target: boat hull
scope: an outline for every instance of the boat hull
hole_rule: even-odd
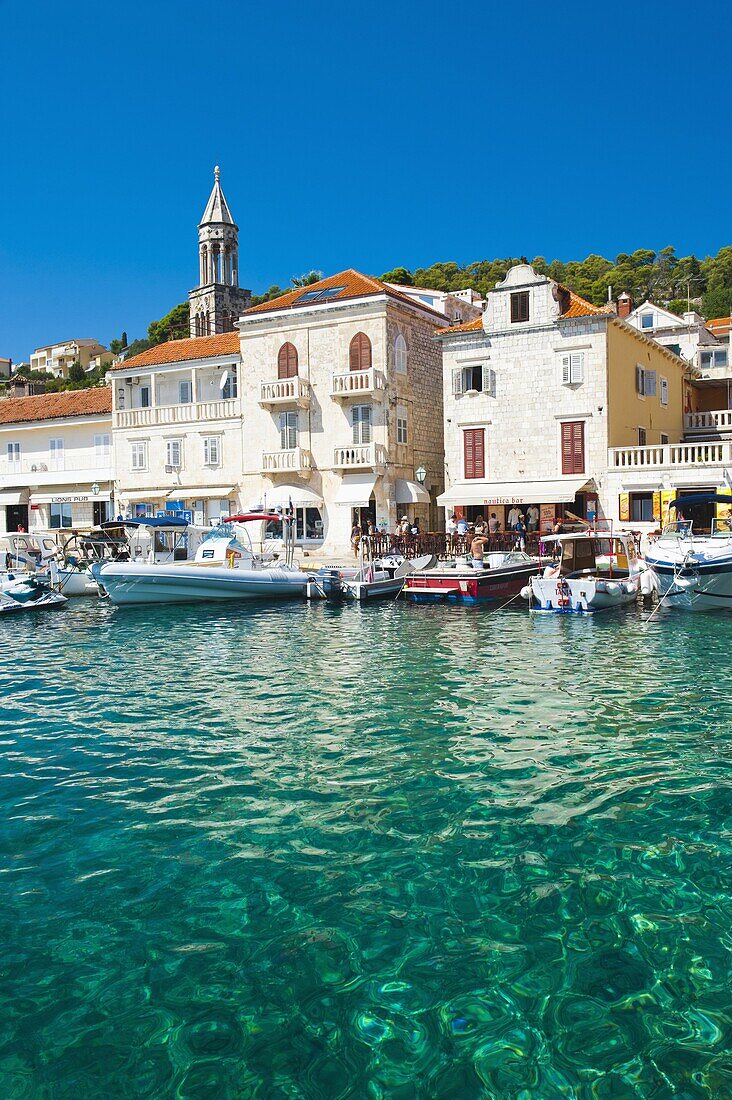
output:
[[[704,560],[700,557],[690,560],[687,555],[682,562],[646,554],[646,560],[656,576],[664,603],[689,610],[721,609],[732,610],[732,557],[726,560]]]
[[[138,563],[111,563],[93,567],[93,573],[103,595],[108,596],[112,603],[120,605],[235,601],[265,599],[282,599],[303,596],[308,579],[306,575],[295,570],[277,569],[239,569],[223,567],[201,567],[181,564],[157,565]]]
[[[408,575],[404,580],[404,591],[407,598],[414,602],[432,602],[446,600],[453,602],[475,603],[482,602],[503,602],[517,595],[537,570],[537,562],[528,562],[502,568],[475,570],[430,570]]]
[[[613,579],[583,578],[560,578],[555,575],[547,577],[533,576],[530,581],[530,611],[563,614],[593,614],[617,608],[632,603],[638,598],[641,589],[640,576]]]

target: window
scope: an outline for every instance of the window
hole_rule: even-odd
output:
[[[280,439],[280,445],[282,450],[293,450],[297,447],[298,425],[298,414],[295,412],[282,412],[279,417]]]
[[[72,505],[69,503],[52,503],[50,506],[50,529],[68,529],[72,527]]]
[[[510,297],[510,314],[512,323],[529,321],[529,291],[513,292]]]
[[[641,315],[641,328],[644,330],[648,330],[654,328],[654,314],[651,312],[646,312]]]
[[[137,442],[131,444],[131,470],[147,470],[147,442]]]
[[[403,407],[398,407],[397,410],[396,435],[398,444],[408,444],[407,410]]]
[[[21,452],[21,446],[19,442],[11,442],[7,444],[7,454],[9,466],[17,468],[20,466]]]
[[[571,352],[562,356],[562,385],[572,385],[584,382],[584,352]]]
[[[204,437],[203,443],[204,453],[204,464],[208,466],[218,466],[220,463],[220,437],[214,436],[212,437]]]
[[[584,421],[562,422],[561,427],[561,462],[562,474],[583,474],[585,470],[584,449]]]
[[[668,405],[669,399],[668,380],[664,377],[660,377],[660,399],[661,405]]]
[[[279,349],[278,358],[277,375],[278,379],[285,379],[297,376],[298,372],[298,357],[296,348],[292,343],[287,342]]]
[[[638,395],[647,396],[656,396],[656,371],[645,369],[638,364],[636,367],[636,390]]]
[[[496,397],[496,372],[487,364],[478,364],[453,370],[453,394],[457,396],[471,392],[483,392],[492,397]]]
[[[179,404],[186,404],[191,403],[193,399],[192,390],[192,381],[188,380],[183,380],[179,382]]]
[[[630,496],[630,518],[631,522],[653,522],[653,493],[632,493]]]
[[[363,333],[359,332],[351,340],[349,352],[349,369],[352,371],[370,369],[372,364],[372,353],[371,342],[367,336]]]
[[[98,434],[94,436],[95,459],[98,460],[109,457],[111,452],[111,439],[109,434]]]
[[[724,348],[713,350],[706,350],[701,352],[700,357],[701,367],[708,369],[714,367],[726,367],[728,363],[728,350]]]
[[[238,394],[238,381],[236,367],[232,365],[228,370],[226,381],[222,389],[222,399],[227,400],[236,398]]]
[[[63,438],[53,438],[49,440],[49,465],[52,470],[64,470],[64,442]]]
[[[150,407],[151,401],[151,389],[149,385],[143,385],[139,387],[140,403],[140,407],[145,408]]]
[[[347,288],[344,286],[337,286],[335,287],[323,288],[316,290],[308,291],[296,299],[297,304],[308,302],[315,302],[329,299],[334,297]]]
[[[403,374],[407,374],[407,346],[404,336],[400,333],[397,337],[395,343],[395,369],[397,373]]]
[[[645,428],[639,427],[638,430],[638,447],[645,447],[647,444],[647,432]]]
[[[669,437],[667,433],[660,433],[660,442],[662,446],[668,445],[669,441]]]
[[[355,405],[352,411],[353,444],[367,444],[371,442],[372,436],[372,410],[370,405]]]
[[[463,433],[464,457],[464,477],[468,479],[485,477],[485,428],[465,429]]]
[[[177,439],[166,440],[166,465],[179,469],[182,465],[182,441]]]

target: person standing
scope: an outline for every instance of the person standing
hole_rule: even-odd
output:
[[[491,512],[488,524],[488,528],[489,534],[495,535],[495,534],[499,533],[501,524],[495,512]]]
[[[484,547],[489,544],[489,540],[486,536],[478,535],[474,535],[470,548],[472,561],[471,564],[474,569],[484,569]]]
[[[527,530],[523,514],[520,513],[518,520],[514,526],[514,530],[516,534],[516,548],[524,552],[526,548],[526,538]]]
[[[354,553],[354,557],[358,558],[359,549],[362,533],[361,527],[358,523],[354,523],[351,533],[351,543]]]
[[[538,530],[539,520],[539,510],[536,505],[531,505],[527,512],[527,530],[530,532],[534,532]]]
[[[468,525],[466,520],[464,516],[461,516],[457,523],[457,532],[460,537],[466,537],[468,530]]]
[[[514,530],[521,514],[519,508],[515,505],[513,505],[508,514],[507,525],[508,530]]]

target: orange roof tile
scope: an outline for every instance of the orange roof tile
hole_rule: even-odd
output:
[[[311,300],[301,301],[303,297],[311,294],[316,291],[338,288],[337,293],[323,299],[324,303],[381,294],[411,306],[415,306],[445,320],[444,315],[425,304],[395,290],[390,286],[373,277],[364,275],[352,268],[303,287],[297,288],[269,301],[258,304],[245,311],[244,316],[270,311],[304,307],[316,303]]]
[[[23,397],[0,399],[0,424],[6,424],[112,413],[112,394],[109,386],[67,391]]]
[[[714,331],[721,332],[729,331],[732,326],[732,320],[729,316],[707,320],[705,323],[707,328],[714,332]]]
[[[451,325],[449,328],[439,329],[437,330],[439,334],[449,336],[457,333],[479,331],[483,331],[483,315],[470,321],[455,325]]]
[[[592,304],[568,288],[564,287],[559,284],[561,289],[565,291],[569,296],[569,304],[560,316],[562,319],[580,317],[594,315],[608,315],[615,312],[607,306],[599,307]]]
[[[179,339],[157,345],[115,365],[111,370],[125,370],[145,366],[161,365],[174,362],[201,359],[238,353],[240,348],[240,339],[238,331],[209,336]]]

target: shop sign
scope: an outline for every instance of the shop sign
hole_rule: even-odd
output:
[[[52,496],[50,502],[54,504],[71,503],[87,503],[93,499],[90,495],[86,494],[78,495],[65,495]]]
[[[520,497],[500,497],[502,498],[484,499],[484,506],[490,506],[519,505],[524,502],[524,498]]]
[[[621,493],[619,496],[619,518],[621,522],[630,522],[630,497],[629,493]]]

